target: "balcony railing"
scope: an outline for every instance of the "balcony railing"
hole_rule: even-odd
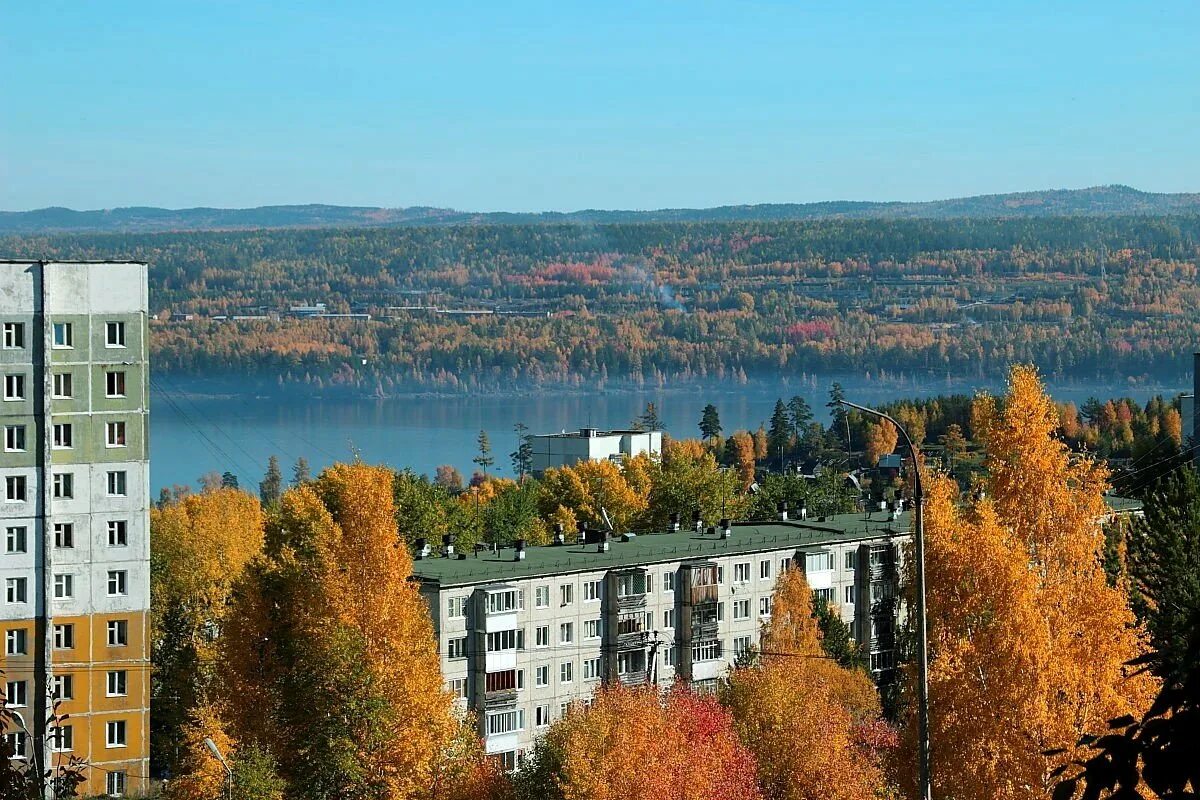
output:
[[[689,600],[692,605],[699,605],[705,603],[717,603],[719,587],[715,584],[708,584],[706,585],[694,586],[690,588]]]
[[[645,594],[631,594],[617,597],[617,606],[619,611],[623,611],[644,609],[646,605],[646,598]]]
[[[649,632],[645,631],[634,631],[618,634],[617,641],[617,646],[619,650],[628,650],[641,649],[647,646],[649,639]]]
[[[517,689],[508,689],[489,692],[485,694],[484,702],[485,708],[490,710],[502,707],[514,705],[517,700]]]
[[[716,638],[719,634],[719,622],[715,620],[711,621],[703,622],[694,621],[691,627],[692,637],[695,640]]]
[[[618,679],[621,684],[625,686],[631,686],[645,684],[647,674],[644,670],[621,673],[618,675]]]

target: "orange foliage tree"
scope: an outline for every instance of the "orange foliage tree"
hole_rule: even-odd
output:
[[[648,501],[647,486],[632,486],[622,469],[612,462],[606,461],[582,461],[574,465],[547,470],[542,478],[540,490],[543,516],[550,517],[560,506],[571,511],[576,518],[594,527],[606,527],[601,509],[607,513],[617,531],[627,530],[647,508]]]
[[[479,776],[490,774],[469,721],[458,718],[441,676],[431,620],[411,576],[412,558],[400,541],[394,515],[391,473],[384,468],[340,464],[327,469],[316,481],[287,491],[279,504],[279,545],[253,570],[241,588],[239,611],[222,642],[232,731],[239,739],[263,745],[278,761],[292,795],[311,798],[374,797],[393,799],[461,796],[466,785],[476,795],[493,784]]]
[[[982,396],[974,409],[975,428],[987,450],[985,496],[962,505],[955,485],[946,478],[935,478],[927,492],[926,545],[930,665],[931,736],[935,755],[934,794],[963,800],[1044,797],[1052,791],[1051,771],[1075,755],[1075,744],[1083,733],[1101,728],[1109,718],[1143,711],[1155,688],[1149,675],[1131,676],[1126,663],[1143,651],[1143,637],[1127,604],[1126,586],[1108,586],[1102,564],[1105,470],[1089,460],[1074,460],[1054,433],[1061,419],[1031,367],[1014,367],[1003,404]],[[915,764],[911,718],[903,763]]]
[[[761,797],[756,786],[754,757],[737,739],[729,713],[710,696],[701,696],[679,688],[662,697],[654,686],[629,688],[613,685],[599,688],[590,706],[574,703],[538,742],[515,781],[517,796],[523,800],[558,797],[568,800],[661,800],[668,797],[684,800],[754,800]]]
[[[866,800],[879,797],[888,790],[882,765],[884,751],[894,745],[895,735],[881,722],[879,700],[874,686],[864,672],[843,668],[823,653],[819,629],[812,612],[811,591],[801,571],[791,567],[779,577],[771,619],[763,632],[760,662],[734,669],[721,693],[722,703],[731,710],[739,737],[754,754],[758,765],[758,780],[763,796],[775,800]]]
[[[889,420],[883,420],[877,424],[872,423],[867,425],[865,455],[868,463],[873,466],[884,456],[893,453],[898,443],[899,435],[895,426]]]

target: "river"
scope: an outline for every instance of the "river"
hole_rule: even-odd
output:
[[[934,381],[897,380],[879,381],[851,376],[811,377],[802,381],[623,392],[546,392],[513,396],[403,397],[383,400],[335,401],[296,396],[284,400],[242,396],[214,398],[195,395],[186,380],[156,377],[151,414],[151,479],[153,491],[175,484],[194,484],[203,473],[232,471],[246,489],[257,486],[271,454],[278,455],[287,478],[296,459],[305,457],[315,472],[333,461],[355,458],[429,474],[440,464],[452,464],[468,477],[473,469],[479,430],[488,431],[496,463],[491,472],[512,475],[509,455],[516,447],[515,423],[525,423],[532,433],[558,432],[582,427],[615,428],[628,426],[650,401],[656,403],[665,431],[677,437],[699,436],[697,425],[705,403],[717,405],[725,432],[756,428],[770,418],[776,398],[800,394],[807,399],[820,419],[827,419],[826,404],[830,382],[840,380],[850,400],[870,404],[911,397],[1001,389],[998,379],[985,385]],[[1131,396],[1143,402],[1157,392],[1171,396],[1190,387],[1174,386],[1119,387],[1077,383],[1064,385],[1049,384],[1054,398],[1082,403],[1087,397]]]

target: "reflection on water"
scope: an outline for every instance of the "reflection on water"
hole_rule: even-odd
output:
[[[488,430],[498,473],[511,475],[509,455],[517,446],[513,426],[520,421],[537,434],[588,426],[607,428],[627,426],[651,401],[656,403],[666,431],[678,437],[699,436],[697,426],[703,406],[710,401],[718,407],[725,432],[756,428],[770,418],[776,397],[804,396],[823,419],[831,378],[813,377],[766,386],[760,383],[746,387],[730,385],[672,391],[569,394],[549,391],[521,397],[423,397],[368,401],[325,401],[300,397],[286,400],[239,397],[226,400],[188,398],[186,381],[162,380],[152,398],[151,472],[153,489],[177,483],[193,483],[204,472],[230,470],[239,476],[242,487],[255,488],[271,454],[278,455],[289,478],[291,464],[303,455],[315,472],[328,463],[358,456],[370,463],[382,463],[430,474],[441,464],[451,464],[470,475],[479,430]],[[1001,389],[999,379],[987,385],[930,381],[869,381],[859,377],[840,377],[850,400],[868,404],[903,398]],[[1142,402],[1158,392],[1171,396],[1186,389],[1182,385],[1135,389],[1088,384],[1050,385],[1055,398],[1080,403],[1088,397],[1133,396]]]

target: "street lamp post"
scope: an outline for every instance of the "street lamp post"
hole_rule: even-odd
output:
[[[918,722],[919,800],[932,800],[930,754],[928,685],[928,656],[924,548],[923,489],[916,448],[906,430],[892,417],[882,412],[841,399],[841,404],[887,421],[895,426],[903,439],[913,465],[914,479],[915,549],[915,582],[918,652]]]
[[[204,738],[204,745],[219,762],[225,770],[226,777],[227,799],[232,800],[233,771],[215,743],[211,738]]]

